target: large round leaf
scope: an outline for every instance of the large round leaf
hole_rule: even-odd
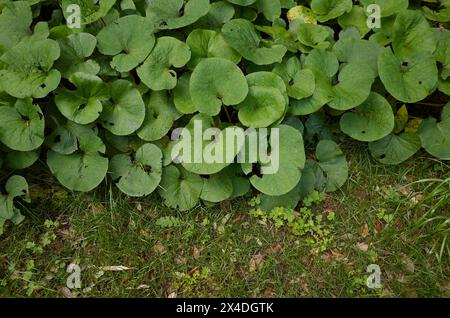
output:
[[[358,106],[366,100],[370,94],[372,85],[375,79],[375,75],[369,65],[358,63],[350,63],[343,67],[340,72],[338,77],[339,83],[332,88],[334,98],[327,104],[331,107],[338,110],[347,110]]]
[[[137,133],[140,138],[147,141],[155,141],[160,139],[168,133],[174,122],[179,116],[179,114],[176,110],[171,99],[166,92],[152,92],[146,106],[145,119],[143,124]]]
[[[443,160],[450,160],[450,103],[444,107],[441,117],[441,122],[438,123],[435,118],[428,118],[423,121],[418,130],[418,133],[422,142],[422,145],[427,152]]]
[[[391,134],[380,140],[373,142],[369,143],[369,148],[371,153],[376,159],[382,163],[387,164],[393,164],[391,165],[399,164],[405,161],[416,153],[421,147],[421,141],[419,137],[416,133],[403,133],[399,135]]]
[[[217,57],[227,59],[235,63],[239,63],[242,57],[232,48],[226,43],[222,35],[216,31],[208,30],[196,29],[190,33],[186,41],[187,45],[190,47],[192,54],[192,58],[189,64],[190,67],[195,67],[202,59],[206,58]]]
[[[287,50],[285,46],[277,44],[267,44],[263,42],[261,36],[256,31],[254,26],[250,21],[243,19],[235,19],[225,23],[222,29],[222,33],[227,43],[238,52],[246,59],[258,65],[267,65],[282,61],[283,56],[286,54]]]
[[[398,100],[408,103],[414,103],[424,99],[438,86],[438,72],[435,59],[430,55],[426,55],[420,54],[410,58],[402,59],[394,55],[390,49],[386,48],[380,55],[378,62],[379,72],[380,77],[387,91]]]
[[[325,182],[322,189],[328,192],[332,192],[342,187],[347,180],[348,176],[348,164],[344,155],[342,151],[338,145],[334,142],[330,140],[321,140],[317,146],[316,151],[316,158],[318,161],[318,165],[325,175]]]
[[[200,198],[205,201],[210,202],[217,203],[228,199],[232,197],[233,193],[233,184],[231,176],[226,173],[222,171],[205,179],[204,178],[204,183]]]
[[[75,153],[69,155],[65,155],[49,150],[47,156],[47,163],[52,173],[62,185],[71,190],[85,192],[91,191],[99,185],[105,177],[108,169],[108,159],[100,155],[105,152],[105,147],[101,139],[97,136],[88,128],[78,128],[77,136],[79,147]]]
[[[246,97],[248,93],[248,86],[247,81],[243,73],[235,64],[228,60],[220,58],[208,58],[199,63],[192,74],[190,81],[190,93],[193,101],[197,109],[202,113],[213,116],[219,114],[222,106],[236,105],[242,102]]]
[[[152,24],[146,19],[137,15],[129,15],[118,19],[104,28],[97,34],[98,44],[98,48],[101,53],[105,55],[110,55],[114,56],[111,63],[112,67],[120,72],[128,72],[145,60],[153,48],[155,42],[155,38],[152,32]]]
[[[161,183],[158,192],[164,200],[166,205],[172,208],[177,208],[182,211],[188,210],[193,208],[198,204],[203,185],[203,181],[200,176],[187,171],[181,167],[171,165],[163,169],[163,174]]]
[[[341,118],[340,125],[343,132],[356,140],[369,142],[381,139],[393,131],[395,124],[395,119],[390,105],[384,97],[376,93],[371,93],[368,98],[363,104],[356,108],[351,112],[345,113]]]
[[[157,40],[157,44],[142,66],[137,69],[137,73],[144,84],[153,90],[159,90],[172,89],[176,86],[177,80],[177,75],[175,71],[171,69],[172,67],[179,68],[185,66],[192,56],[189,47],[183,42],[171,37],[162,37]]]
[[[111,97],[111,101],[105,101],[103,105],[103,112],[101,113],[100,120],[104,128],[116,135],[123,136],[131,134],[137,130],[143,123],[145,116],[145,106],[139,91],[128,81],[119,79],[113,82],[110,87]]]
[[[66,37],[59,38],[58,41],[61,51],[60,58],[55,62],[55,66],[64,78],[68,78],[73,74],[79,72],[95,75],[99,72],[100,68],[97,62],[91,59],[88,59],[94,52],[97,42],[96,37],[88,33],[79,33],[77,34],[71,34]]]
[[[180,0],[154,0],[147,2],[146,16],[155,24],[155,26],[160,29],[178,29],[192,24],[207,14],[210,8],[209,0],[192,0],[188,1]]]
[[[279,139],[270,144],[271,150],[269,155],[270,163],[253,163],[253,165],[260,165],[261,173],[266,169],[272,173],[270,174],[254,175],[250,176],[250,182],[255,188],[265,194],[273,196],[278,196],[283,195],[291,191],[298,183],[301,177],[305,162],[305,156],[303,140],[301,133],[296,129],[290,126],[281,125],[275,128],[279,130]],[[271,171],[274,166],[270,167],[271,163],[273,165],[279,163],[279,167],[277,171]],[[274,134],[273,130],[270,134]]]
[[[350,12],[353,4],[351,0],[311,0],[311,8],[316,17],[318,21],[323,22],[336,18],[342,15],[347,12]]]
[[[76,90],[58,89],[56,93],[55,100],[56,105],[62,114],[67,118],[79,124],[87,124],[96,120],[100,115],[103,108],[102,101],[107,98],[109,93],[106,84],[97,76],[84,73],[75,73],[68,78],[70,82],[75,85]]]
[[[162,169],[162,152],[158,147],[152,144],[146,144],[141,146],[132,157],[126,154],[120,154],[113,157],[110,163],[111,171],[111,175],[117,186],[121,191],[130,196],[137,197],[147,196],[154,191],[161,181]]]
[[[38,105],[32,104],[32,99],[25,99],[23,100],[18,100],[13,107],[7,106],[0,106],[0,141],[13,150],[22,151],[30,151],[39,148],[44,140],[44,134],[45,120],[42,112]]]
[[[0,64],[4,62],[5,66],[0,71],[0,86],[9,94],[15,97],[20,98],[32,97],[37,98],[42,98],[48,95],[48,93],[56,89],[60,81],[61,75],[58,70],[52,69],[54,61],[58,59],[60,55],[60,50],[57,42],[49,39],[43,39],[39,36],[26,37],[19,43],[0,57]]]

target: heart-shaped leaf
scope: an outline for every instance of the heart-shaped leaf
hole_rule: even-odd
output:
[[[140,147],[132,157],[126,154],[120,154],[113,157],[110,162],[111,174],[113,180],[116,180],[116,185],[121,191],[130,196],[137,197],[147,196],[154,191],[161,181],[162,171],[162,152],[158,147],[152,144],[145,144]]]
[[[220,58],[208,58],[199,63],[192,74],[190,81],[190,93],[193,101],[197,109],[202,113],[213,116],[219,114],[222,105],[228,106],[232,105],[236,105],[242,102],[246,97],[248,93],[248,86],[247,81],[243,73],[235,64],[228,60]]]
[[[162,37],[158,39],[155,47],[142,66],[137,69],[137,73],[144,84],[153,90],[161,90],[172,89],[176,86],[177,80],[177,75],[175,71],[171,69],[172,67],[179,68],[187,64],[191,57],[191,53],[189,47],[183,42],[172,37]]]
[[[378,140],[390,134],[393,130],[395,125],[395,121],[391,106],[384,97],[376,93],[371,93],[365,102],[354,110],[355,111],[345,113],[341,118],[340,125],[343,132],[356,140],[369,142]]]

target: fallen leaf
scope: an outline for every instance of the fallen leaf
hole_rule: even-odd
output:
[[[413,176],[409,175],[405,175],[403,178],[404,180],[410,183],[414,182],[414,180]]]
[[[272,288],[267,288],[263,291],[265,292],[263,293],[265,297],[273,297],[275,293],[274,292]]]
[[[143,209],[141,203],[137,203],[136,208],[138,211],[142,211]]]
[[[252,272],[256,270],[261,268],[263,264],[264,260],[264,256],[262,254],[258,254],[254,256],[253,256],[251,260],[250,261],[249,268],[249,272]]]
[[[402,261],[407,271],[411,273],[414,273],[415,269],[414,263],[413,262],[407,255],[403,254],[402,259]]]
[[[177,293],[175,292],[173,292],[169,294],[168,297],[169,298],[177,298]]]
[[[357,243],[356,245],[359,250],[360,248],[360,250],[365,252],[367,251],[369,247],[367,243]]]
[[[157,241],[153,248],[153,249],[155,252],[161,255],[167,252],[167,250],[161,243],[161,242]]]
[[[361,237],[366,238],[369,234],[369,227],[367,223],[365,224],[364,225],[361,232]]]
[[[151,286],[144,284],[139,285],[136,289],[138,290],[145,289],[149,289],[150,287]]]
[[[61,287],[59,290],[59,292],[63,297],[68,298],[76,298],[79,294],[79,293],[75,291],[71,291],[69,288],[65,287]]]
[[[381,233],[383,228],[383,226],[382,222],[378,221],[377,221],[375,225],[375,229],[377,234]]]
[[[144,230],[141,230],[140,233],[145,239],[149,239],[151,237],[150,233]]]
[[[194,273],[199,271],[199,267],[197,266],[193,268],[188,272],[189,277],[190,275],[191,277]]]
[[[265,252],[267,253],[265,254],[277,254],[282,252],[283,250],[283,249],[282,245],[278,243],[278,244],[273,245],[273,246],[268,248]]]
[[[178,265],[183,265],[187,263],[187,259],[186,258],[179,255],[175,257],[175,263]]]
[[[201,255],[201,250],[199,249],[194,245],[192,248],[192,254],[194,258],[194,259],[198,259]]]
[[[424,196],[425,195],[419,194],[417,195],[416,195],[412,198],[411,199],[412,202],[416,204],[423,200]]]
[[[399,191],[402,195],[406,196],[410,196],[408,195],[411,194],[412,190],[407,188],[400,188]]]
[[[125,266],[119,265],[117,266],[102,266],[98,268],[102,270],[103,271],[126,271],[131,270],[133,269]]]

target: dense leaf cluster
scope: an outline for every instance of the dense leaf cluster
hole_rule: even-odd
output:
[[[387,164],[397,164],[406,160],[422,148],[440,159],[450,160],[450,104],[446,105],[450,91],[450,0],[220,0],[32,0],[20,1],[0,0],[0,152],[1,182],[6,185],[0,197],[0,228],[7,219],[18,223],[22,217],[13,204],[14,197],[27,196],[26,180],[16,175],[7,181],[12,172],[30,167],[40,158],[63,186],[73,191],[91,191],[105,180],[112,180],[121,191],[131,196],[145,196],[157,190],[168,206],[184,210],[191,209],[201,201],[214,203],[247,194],[252,187],[263,193],[262,201],[267,208],[281,205],[295,207],[301,198],[314,190],[335,191],[344,184],[348,176],[348,165],[336,139],[344,135],[369,144],[370,151],[376,159]],[[218,139],[231,127],[257,128],[276,127],[280,129],[280,169],[275,175],[260,175],[261,163],[245,164],[175,164],[168,155],[175,143],[168,138],[175,127],[193,128],[193,120],[202,120],[204,129],[214,126],[222,131]],[[380,8],[379,28],[369,28],[368,19],[375,19],[371,10],[373,3]],[[80,7],[80,28],[70,28],[67,22],[73,18],[73,5]],[[314,150],[306,156],[305,148]]]

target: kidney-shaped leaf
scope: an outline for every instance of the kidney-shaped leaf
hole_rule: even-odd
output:
[[[105,151],[105,146],[100,138],[89,128],[82,126],[77,126],[76,133],[79,145],[78,150],[72,154],[66,155],[61,154],[49,149],[47,156],[47,163],[52,173],[62,185],[71,190],[85,192],[91,191],[99,185],[105,177],[108,169],[108,159],[102,156]]]
[[[112,179],[116,181],[116,185],[121,191],[130,196],[137,197],[147,196],[155,190],[161,181],[162,171],[162,152],[156,145],[150,144],[145,144],[140,147],[132,157],[126,154],[120,154],[113,157],[110,163],[111,173]]]
[[[155,25],[158,29],[178,29],[192,24],[207,14],[210,8],[209,0],[192,0],[188,1],[180,0],[155,0],[147,2],[146,15]]]
[[[225,23],[222,29],[222,33],[226,42],[246,59],[258,65],[267,65],[282,61],[282,59],[288,50],[284,45],[265,43],[256,31],[254,26],[250,21],[243,19],[235,19]]]
[[[171,69],[172,67],[179,68],[185,66],[191,57],[191,53],[189,47],[183,42],[172,37],[162,37],[158,39],[155,47],[142,66],[137,69],[137,73],[144,84],[153,90],[159,90],[172,89],[176,86],[177,80],[177,75],[175,71]]]
[[[356,140],[369,142],[381,139],[389,134],[393,131],[395,124],[395,119],[390,105],[384,97],[376,93],[371,93],[365,102],[354,110],[355,111],[345,113],[341,118],[340,125],[343,132]]]
[[[398,100],[408,103],[414,103],[424,99],[437,87],[438,81],[438,72],[435,59],[431,55],[421,54],[406,59],[402,59],[393,54],[389,48],[386,48],[380,55],[378,62],[379,74],[382,81],[387,91]]]
[[[105,101],[103,104],[103,112],[101,113],[100,120],[104,128],[116,135],[123,136],[131,134],[140,128],[145,118],[145,105],[139,92],[129,81],[118,79],[112,83],[110,88],[111,100]]]
[[[369,143],[369,148],[372,156],[382,163],[392,165],[399,164],[403,162],[415,154],[421,147],[421,141],[419,137],[416,133],[406,133],[406,132],[399,135],[391,134],[380,140],[373,142]]]
[[[98,49],[102,54],[107,55],[114,56],[110,65],[119,72],[127,72],[136,67],[145,60],[153,48],[155,43],[155,38],[152,31],[153,25],[146,19],[137,15],[129,15],[118,19],[113,22],[100,31],[97,35],[98,43]]]
[[[55,103],[61,113],[67,118],[79,124],[87,124],[96,120],[100,115],[103,108],[102,103],[108,96],[108,92],[106,84],[98,77],[94,75],[83,73],[74,73],[69,79],[70,82],[75,85],[76,90],[60,89],[57,90],[55,98]]]
[[[222,106],[236,105],[242,102],[246,97],[248,93],[248,86],[247,81],[243,73],[235,64],[228,60],[220,58],[208,58],[199,63],[192,74],[190,81],[190,93],[193,101],[197,109],[202,113],[213,116],[219,114]]]
[[[182,211],[185,211],[193,208],[198,204],[203,186],[203,179],[198,175],[188,172],[184,168],[177,166],[171,165],[163,169],[163,174],[161,183],[158,192],[164,200],[166,205],[172,208],[177,208]]]
[[[32,104],[32,99],[26,99],[17,101],[13,107],[9,106],[0,106],[0,141],[13,150],[22,151],[30,151],[39,148],[44,140],[44,135],[45,119],[39,106]]]

